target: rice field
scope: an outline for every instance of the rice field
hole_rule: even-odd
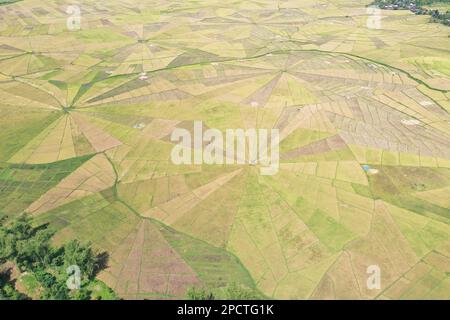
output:
[[[236,282],[272,299],[450,299],[450,48],[449,28],[443,25],[426,23],[426,18],[403,11],[382,11],[380,29],[367,28],[369,1],[335,0],[225,1],[79,1],[80,28],[68,29],[67,6],[59,1],[24,0],[0,7],[0,217],[14,217],[26,211],[40,223],[49,223],[56,230],[55,243],[80,238],[109,253],[108,267],[98,277],[124,299],[182,299],[190,287],[222,288]],[[262,176],[253,165],[176,165],[170,160],[174,144],[169,137],[176,128],[194,132],[194,121],[202,121],[205,128],[226,129],[276,128],[280,131],[280,170],[276,176]],[[381,288],[367,288],[367,268],[375,264],[381,269]]]

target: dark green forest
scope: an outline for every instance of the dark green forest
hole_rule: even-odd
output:
[[[28,216],[24,215],[10,222],[6,222],[6,218],[0,222],[0,299],[33,299],[78,300],[114,298],[114,293],[102,283],[95,279],[96,274],[101,270],[106,267],[108,256],[105,252],[100,253],[95,251],[89,243],[84,244],[76,240],[69,241],[62,246],[55,246],[50,243],[54,233],[48,225],[33,226],[32,219]],[[67,271],[69,267],[74,265],[78,266],[80,271],[79,289],[69,289],[67,282],[70,276]],[[21,281],[27,292],[17,291],[16,281]]]

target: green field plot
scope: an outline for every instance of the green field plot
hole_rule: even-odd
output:
[[[208,288],[212,289],[224,287],[230,283],[237,283],[251,289],[256,289],[253,281],[246,269],[242,266],[237,258],[223,250],[212,246],[148,219],[142,219],[126,206],[120,202],[115,201],[113,193],[104,192],[62,206],[42,215],[37,219],[35,223],[48,223],[57,230],[55,241],[62,242],[76,235],[83,241],[91,241],[96,247],[109,253],[108,268],[98,276],[119,295],[131,298],[149,298],[174,297],[183,298],[187,289],[191,287]],[[147,263],[153,260],[152,265]]]
[[[29,205],[30,205],[46,192],[56,186],[62,180],[84,163],[90,157],[82,157],[50,164],[40,165],[14,164],[0,164],[0,210],[3,216],[13,216],[18,215],[25,211]]]
[[[405,10],[382,10],[379,17],[367,8],[370,1],[339,0],[231,1],[206,0],[110,1],[79,0],[77,4],[81,13],[80,25],[71,19],[59,0],[0,1],[0,217],[14,218],[27,212],[38,225],[48,223],[56,232],[52,240],[60,245],[76,238],[108,254],[108,265],[90,286],[94,299],[174,299],[210,292],[218,298],[230,298],[242,288],[243,295],[277,299],[448,299],[450,243],[450,40],[447,25],[429,22],[430,17]],[[225,134],[227,130],[279,130],[279,165],[274,175],[261,175],[263,164],[257,161],[178,164],[172,158],[174,132],[192,134],[199,130]],[[41,291],[32,275],[24,275],[16,283],[33,298],[38,298]],[[381,288],[372,290],[367,287],[368,267],[379,266],[382,275]],[[211,140],[186,147],[192,154],[211,147]],[[252,145],[246,140],[244,145],[247,159]],[[214,151],[226,157],[226,147]],[[433,3],[438,9],[447,6],[443,3]]]

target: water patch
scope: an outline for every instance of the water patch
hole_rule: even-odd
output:
[[[371,175],[376,174],[380,171],[379,170],[372,168],[368,165],[362,165],[362,169],[368,174]]]

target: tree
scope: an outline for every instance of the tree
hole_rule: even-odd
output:
[[[90,280],[94,278],[95,274],[98,272],[100,265],[100,260],[98,255],[93,251],[91,247],[91,243],[84,245],[77,240],[73,240],[64,245],[64,264],[65,268],[66,268],[72,265],[76,265],[80,268],[82,276]]]
[[[247,287],[240,285],[237,284],[233,282],[233,283],[229,284],[225,289],[225,299],[230,300],[256,300],[261,298],[262,297],[253,290]]]
[[[42,229],[36,231],[30,238],[17,241],[16,246],[16,263],[21,267],[31,271],[35,268],[40,269],[44,269],[52,263],[52,255],[53,251],[50,245],[50,241],[54,233],[47,229]]]
[[[0,219],[0,264],[9,261],[19,267],[20,271],[26,270],[33,274],[39,285],[41,292],[41,298],[61,300],[72,299],[83,300],[91,298],[92,292],[88,289],[90,284],[99,270],[105,267],[108,259],[107,253],[97,254],[91,247],[91,243],[83,244],[77,240],[70,241],[62,247],[52,247],[51,242],[54,232],[45,225],[33,227],[31,217],[24,215],[7,224],[5,219]],[[66,272],[67,268],[75,264],[81,269],[81,289],[70,291],[66,283],[68,276]],[[13,285],[6,281],[0,281],[0,299],[13,299],[26,297],[16,291]]]
[[[81,289],[74,291],[75,292],[71,295],[71,299],[74,300],[90,300],[92,292],[89,290],[85,288],[81,288]]]
[[[11,282],[10,275],[10,270],[5,270],[0,272],[0,300],[25,300],[29,297],[17,291],[14,286]]]
[[[201,288],[200,289],[193,287],[192,287],[188,289],[187,294],[187,298],[190,300],[214,300],[215,298],[214,294],[212,292],[205,290],[207,289]]]

